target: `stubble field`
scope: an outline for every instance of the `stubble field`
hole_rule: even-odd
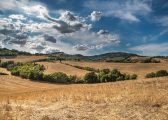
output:
[[[168,120],[168,77],[157,78],[149,79],[143,79],[143,74],[148,72],[155,71],[168,68],[166,64],[137,64],[101,63],[71,62],[67,62],[70,64],[93,67],[98,68],[117,68],[123,72],[132,73],[136,73],[142,76],[137,80],[124,81],[111,83],[93,84],[74,84],[68,85],[54,84],[34,82],[26,79],[22,79],[18,77],[11,76],[9,72],[4,69],[0,68],[0,72],[4,72],[10,75],[0,76],[0,120],[67,120]],[[59,63],[50,63],[42,62],[46,67],[45,73],[51,73],[55,71],[60,71],[64,72],[68,74],[75,74],[81,76],[83,76],[86,71],[81,70]]]

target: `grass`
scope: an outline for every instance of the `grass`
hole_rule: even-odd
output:
[[[168,64],[166,63],[146,63],[148,64],[144,63],[116,63],[100,62],[77,62],[69,61],[65,61],[65,63],[67,63],[71,65],[73,65],[85,67],[91,67],[97,69],[107,69],[105,68],[113,69],[117,69],[122,72],[124,73],[131,74],[137,74],[139,78],[142,78],[143,79],[147,73],[154,72],[161,70],[168,70]]]
[[[13,58],[4,58],[0,59],[3,61],[1,62],[8,61],[21,62],[25,62],[23,63],[27,62],[30,62],[36,60],[43,59],[47,57],[45,56],[34,56],[36,55],[22,56],[21,55]]]
[[[81,84],[61,85],[45,83],[34,82],[26,79],[22,79],[18,77],[12,76],[4,69],[0,68],[0,72],[7,73],[10,75],[0,76],[0,120],[13,120],[55,120],[59,119],[64,120],[106,120],[168,120],[168,77],[143,79],[142,77],[136,81],[132,80],[112,83],[94,84]],[[147,73],[151,71],[157,71],[158,68],[163,69],[168,65],[159,63],[155,64],[132,64],[94,63],[90,63],[90,66],[99,68],[108,67],[113,68],[117,67],[124,71],[126,70],[131,73],[133,72],[137,72],[143,76],[144,71]],[[56,62],[56,63],[39,62],[47,66],[46,72],[52,72],[56,70],[61,70],[70,74],[79,74],[79,76],[86,72],[88,72],[72,67],[68,67]],[[89,63],[83,62],[79,63],[71,62],[69,63],[74,64],[85,66],[89,65]]]
[[[0,86],[0,95],[4,97],[0,99],[0,100],[3,107],[0,107],[0,111],[7,116],[14,119],[16,117],[21,120],[36,119],[50,120],[61,119],[63,120],[68,119],[86,119],[93,120],[97,119],[99,120],[103,119],[108,120],[115,119],[117,120],[124,119],[128,120],[133,119],[142,119],[147,120],[156,119],[163,120],[168,118],[168,111],[167,113],[168,105],[168,78],[166,77],[154,79],[143,79],[136,81],[129,81],[113,83],[96,84],[60,85],[56,85],[44,83],[39,83],[26,80],[11,76],[3,76],[0,80],[7,80],[3,85],[5,86]],[[9,91],[4,93],[3,90]]]

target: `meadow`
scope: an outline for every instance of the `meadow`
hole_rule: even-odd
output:
[[[5,120],[131,120],[129,119],[138,120],[168,120],[168,77],[164,77],[148,79],[144,79],[144,74],[149,72],[168,68],[165,63],[150,64],[142,63],[115,63],[95,62],[97,63],[89,62],[77,62],[67,61],[66,63],[75,65],[88,66],[98,68],[117,68],[123,72],[134,73],[138,74],[140,77],[136,80],[123,81],[107,83],[89,84],[54,84],[38,82],[31,81],[27,79],[24,79],[10,75],[10,72],[5,69],[0,68],[0,72],[9,74],[0,76],[0,119]],[[39,62],[46,67],[45,73],[51,73],[57,71],[65,72],[66,74],[73,75],[83,76],[88,71],[82,70],[57,62]]]

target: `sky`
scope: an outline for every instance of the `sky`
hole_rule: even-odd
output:
[[[35,53],[45,53],[64,52],[70,54],[75,54],[92,55],[113,52],[126,52],[152,56],[163,55],[168,56],[168,0],[0,0],[0,47],[2,48],[15,49]]]

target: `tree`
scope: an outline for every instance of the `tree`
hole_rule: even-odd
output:
[[[97,76],[95,72],[89,72],[91,73],[87,73],[84,77],[84,80],[88,83],[99,83],[101,81],[99,81]]]

